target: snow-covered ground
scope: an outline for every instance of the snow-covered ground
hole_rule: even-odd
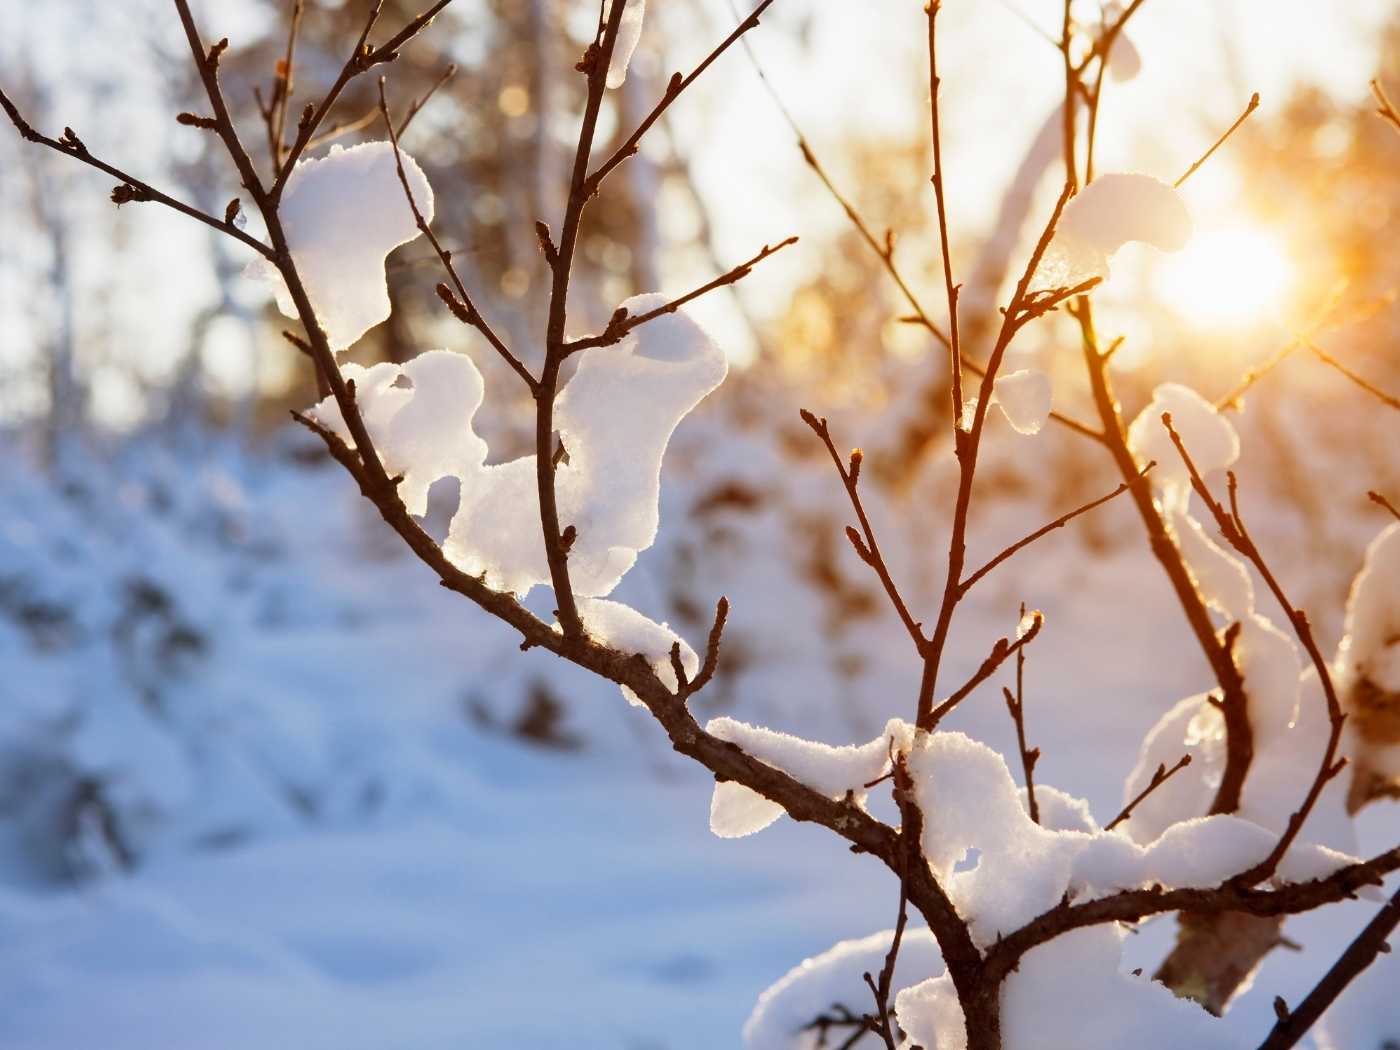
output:
[[[149,439],[102,460],[74,452],[63,490],[8,455],[0,511],[0,693],[0,1046],[8,1048],[297,1047],[648,1048],[688,1050],[740,1045],[740,1030],[759,993],[801,959],[892,924],[896,886],[875,861],[853,856],[827,833],[784,820],[759,836],[722,842],[707,830],[712,782],[665,751],[659,730],[615,691],[531,652],[403,555],[339,471],[293,463],[294,438],[261,452],[189,434],[173,447]],[[994,637],[1012,630],[1021,598],[1044,608],[1048,623],[1028,662],[1027,717],[1032,741],[1046,752],[1037,777],[1090,799],[1101,821],[1114,814],[1141,736],[1172,702],[1201,688],[1203,673],[1140,543],[1092,553],[1075,529],[1026,554],[1028,571],[981,588],[954,645],[950,680],[972,672]],[[728,593],[739,623],[767,620],[787,643],[750,656],[712,709],[789,729],[813,725],[834,744],[865,740],[891,715],[909,715],[918,670],[880,615],[851,629],[870,661],[833,694],[816,638],[801,639],[817,599],[759,551],[748,564],[730,535],[727,566],[698,574],[697,601]],[[1294,1002],[1376,906],[1365,902],[1330,909],[1289,926],[1308,953],[1275,952],[1237,1011],[1245,1033],[1265,1032],[1277,993]],[[679,548],[666,545],[667,515],[703,488],[693,472],[683,491],[663,495],[663,539],[621,593],[656,615]],[[986,688],[948,723],[1009,752],[1013,733],[995,690]],[[562,706],[560,719],[539,718],[550,747],[524,741],[513,729],[538,695]],[[1160,922],[1129,938],[1129,965],[1153,965],[1171,934]],[[1379,809],[1362,822],[1366,848],[1393,845],[1397,820]],[[1023,531],[1026,507],[1007,502],[984,526],[991,537]],[[697,529],[693,515],[672,514],[673,533]]]

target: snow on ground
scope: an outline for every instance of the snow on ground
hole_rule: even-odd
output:
[[[288,442],[259,453],[199,437],[177,453],[152,440],[99,460],[77,454],[65,497],[10,455],[0,470],[0,657],[6,664],[0,722],[0,1046],[17,1050],[178,1047],[648,1048],[682,1050],[735,1046],[757,995],[802,959],[893,924],[896,885],[873,860],[853,856],[826,832],[783,820],[762,835],[722,842],[708,830],[712,780],[667,752],[659,730],[616,692],[531,651],[405,558],[339,472],[293,464]],[[997,636],[1013,632],[1021,599],[1048,615],[1027,665],[1027,732],[1045,753],[1037,778],[1089,798],[1100,822],[1113,816],[1141,737],[1166,707],[1203,686],[1189,643],[1139,544],[1089,551],[1071,529],[1024,555],[1026,571],[988,579],[953,638],[947,682],[969,675]],[[735,674],[699,710],[821,736],[834,745],[868,740],[891,715],[910,716],[918,669],[885,617],[856,618],[842,637],[869,661],[843,685],[826,673],[815,644],[823,608],[763,542],[774,542],[771,512],[749,510],[722,520],[676,512],[717,484],[714,475],[662,495],[662,538],[617,593],[651,612],[675,608],[680,550],[703,539],[723,560],[690,577],[695,603],[729,594]],[[1303,920],[1289,931],[1317,954],[1274,953],[1238,1014],[1251,1034],[1267,1029],[1274,993],[1293,1001],[1376,906],[1362,901]],[[1007,753],[1015,744],[997,693],[984,688],[946,723]],[[1127,966],[1154,964],[1171,932],[1158,922],[1127,938]],[[1013,504],[986,523],[981,543],[1025,531],[1026,507]],[[1371,818],[1362,847],[1393,843],[1396,820]],[[789,479],[792,501],[831,504],[834,492]],[[511,727],[544,736],[552,747],[524,743]]]

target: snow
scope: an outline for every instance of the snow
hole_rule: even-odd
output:
[[[742,751],[786,773],[824,795],[837,800],[849,794],[857,805],[863,805],[867,791],[864,785],[884,775],[888,768],[891,749],[900,750],[911,735],[911,726],[892,718],[883,734],[864,745],[835,747],[738,721],[727,716],[711,720],[705,728],[708,733],[740,747]],[[747,836],[765,828],[784,814],[781,806],[734,782],[717,782],[711,808],[710,827],[714,834],[725,839]]]
[[[160,1045],[376,1047],[407,1037],[418,1047],[541,1045],[596,1050],[664,1038],[669,1050],[732,1045],[756,997],[801,959],[890,923],[895,903],[890,873],[822,830],[786,820],[764,834],[716,846],[703,819],[714,780],[671,755],[651,719],[619,702],[615,686],[573,672],[431,583],[337,470],[294,465],[277,450],[313,448],[300,433],[264,453],[233,455],[220,443],[173,457],[140,445],[121,466],[94,465],[72,498],[0,462],[0,649],[13,673],[0,717],[0,985],[0,1043],[21,1050],[97,1045],[113,1050]],[[672,441],[661,505],[668,527],[615,597],[698,639],[709,617],[682,615],[672,593],[734,602],[720,680],[691,702],[702,721],[719,714],[830,741],[869,741],[918,684],[897,624],[880,617],[835,618],[841,603],[802,581],[825,527],[807,516],[831,505],[829,463],[784,471],[773,449],[703,412]],[[1135,852],[1118,843],[1139,819],[1104,837],[1080,793],[1104,820],[1116,810],[1116,778],[1159,707],[1190,691],[1204,671],[1191,662],[1124,660],[1081,674],[1108,637],[1126,654],[1186,645],[1169,599],[1135,601],[1135,617],[1122,617],[1122,582],[1153,567],[1138,543],[1088,551],[1072,542],[1040,555],[1034,595],[992,584],[969,597],[965,637],[949,645],[949,678],[969,676],[1023,597],[1044,605],[1065,636],[1030,665],[1029,729],[1044,758],[1037,792],[1046,831],[1075,831],[1081,844],[1051,840],[1050,863],[1075,850],[1070,883],[1081,897],[1141,876],[1152,835]],[[1288,924],[1307,953],[1275,953],[1227,1022],[1252,1047],[1270,1022],[1273,993],[1295,1003],[1375,907],[1352,902]],[[66,845],[58,838],[60,804],[82,776],[96,779],[139,860],[131,872],[115,864],[93,809]],[[1151,862],[1193,879],[1191,847],[1259,832],[1219,821],[1175,831]],[[947,720],[984,740],[1013,746],[1005,712],[992,683]],[[525,746],[513,735],[534,695],[553,697],[569,752]],[[988,501],[984,541],[997,548],[1043,506]],[[1171,925],[1154,921],[1127,942],[1123,970],[1160,961]],[[161,585],[169,611],[132,618],[124,582],[144,574]],[[44,627],[32,649],[18,617],[25,604],[73,608],[73,627]],[[1299,729],[1316,742],[1321,699],[1305,675]],[[204,648],[166,664],[180,624],[204,637]],[[386,406],[402,413],[418,394],[379,374]],[[855,650],[870,660],[848,687],[830,666]],[[453,508],[434,489],[427,518],[443,527]],[[1393,823],[1371,837],[1363,856],[1395,844]],[[866,804],[891,820],[887,783]],[[851,557],[841,602],[865,570]],[[872,514],[899,521],[871,487]],[[732,480],[759,494],[723,502]],[[774,506],[781,498],[804,515],[790,520]],[[719,556],[687,561],[696,544]],[[1176,792],[1193,766],[1157,794]]]
[[[993,401],[1000,406],[1008,421],[1017,432],[1024,435],[1037,435],[1049,417],[1052,401],[1052,388],[1049,376],[1037,370],[1021,370],[998,376],[994,385]]]
[[[1355,578],[1348,598],[1344,634],[1336,659],[1336,684],[1348,714],[1348,744],[1354,760],[1352,775],[1356,782],[1358,799],[1374,791],[1373,782],[1393,782],[1400,777],[1400,671],[1400,523],[1393,523],[1380,533],[1368,547],[1362,569]]]
[[[1184,247],[1192,234],[1192,221],[1183,199],[1173,187],[1152,176],[1135,173],[1109,173],[1097,177],[1065,205],[1053,239],[1037,271],[1036,287],[1049,288],[1074,285],[1093,277],[1109,277],[1109,259],[1127,242],[1144,242],[1164,252],[1175,252]]]
[[[646,5],[646,0],[622,0],[626,5],[621,18],[605,85],[611,89],[619,88],[625,83],[629,65],[641,36]],[[605,20],[611,10],[611,1],[604,16]]]
[[[1120,29],[1108,54],[1107,70],[1109,76],[1114,82],[1125,83],[1134,80],[1141,71],[1142,62],[1140,53],[1126,31]],[[1103,5],[1098,34],[1100,40],[1112,25],[1122,16],[1123,8],[1120,3],[1114,2]]]
[[[366,368],[348,362],[341,370],[347,380],[355,380],[356,398],[369,433],[390,476],[402,475],[399,493],[410,513],[420,516],[426,514],[429,487],[441,478],[458,477],[466,488],[475,485],[488,452],[485,442],[473,431],[473,419],[485,395],[482,377],[470,358],[449,350],[426,351],[401,366],[386,362]],[[328,397],[312,410],[312,416],[340,436],[352,449],[355,445],[334,397]]]
[[[678,424],[727,374],[727,359],[696,323],[679,311],[660,316],[628,334],[618,346],[589,349],[580,354],[577,371],[555,403],[555,422],[568,457],[555,472],[560,528],[574,527],[577,535],[569,554],[570,575],[575,594],[599,598],[610,593],[636,561],[638,553],[654,543],[659,522],[660,473],[665,450]],[[445,551],[455,564],[473,575],[484,574],[489,585],[522,595],[550,578],[539,525],[534,456],[487,468],[478,481],[463,485],[462,505],[453,520]],[[650,294],[627,299],[621,306],[635,317],[665,304],[665,296]]]
[[[986,946],[1055,906],[1066,894],[1073,900],[1156,883],[1168,888],[1201,888],[1217,885],[1266,857],[1277,840],[1276,833],[1241,817],[1221,815],[1176,821],[1143,845],[1121,832],[1057,830],[1032,823],[1002,756],[962,734],[944,732],[918,738],[908,760],[924,822],[923,847],[932,870],[967,921],[975,941]],[[1347,854],[1301,842],[1290,849],[1278,874],[1286,881],[1313,878],[1351,862]]]
[[[388,141],[374,141],[347,148],[335,144],[324,158],[300,160],[286,182],[279,212],[290,252],[308,296],[333,351],[349,348],[369,329],[389,318],[391,309],[384,269],[388,253],[420,235],[397,171],[393,147]],[[434,195],[419,165],[405,152],[401,158],[414,199],[426,222],[431,222],[434,214]],[[287,317],[298,318],[296,308],[280,275],[269,261],[258,259],[247,268],[248,276],[273,282],[279,307]]]
[[[1114,925],[1077,930],[1029,952],[1005,982],[1001,993],[1002,1035],[1004,1050],[1040,1050],[1051,1047],[1072,1047],[1076,1050],[1120,1050],[1127,1045],[1139,1050],[1173,1050],[1185,1046],[1207,1050],[1242,1050],[1246,1044],[1224,1023],[1145,976],[1133,976],[1121,970],[1121,957],[1127,932]],[[945,974],[899,993],[895,1009],[912,1045],[921,1045],[927,1050],[966,1050],[963,1015],[949,976]]]
[[[1141,468],[1154,459],[1157,464],[1148,476],[1167,510],[1184,512],[1191,493],[1190,473],[1162,420],[1163,413],[1170,413],[1173,426],[1203,479],[1209,482],[1213,473],[1228,468],[1239,457],[1239,438],[1232,424],[1215,410],[1214,406],[1189,387],[1176,383],[1164,383],[1154,389],[1152,399],[1131,423],[1128,430],[1128,445]]]
[[[1255,599],[1253,585],[1248,569],[1242,559],[1228,551],[1207,532],[1200,522],[1183,510],[1172,509],[1163,515],[1170,533],[1175,540],[1199,593],[1206,603],[1231,621],[1242,620],[1253,611]]]
[[[858,1016],[873,1009],[873,997],[862,976],[867,973],[876,976],[881,972],[894,935],[892,928],[858,939],[842,941],[818,955],[804,960],[761,994],[742,1032],[747,1050],[816,1050],[823,1045],[820,1033],[809,1025],[820,1015],[834,1016],[833,1007],[838,1005]],[[894,993],[931,977],[943,966],[937,943],[928,929],[910,925],[902,936],[891,987]],[[867,1032],[850,1046],[870,1050],[879,1045],[879,1037]],[[850,1033],[840,1028],[825,1038],[826,1047],[840,1046]]]
[[[627,605],[603,599],[584,598],[577,601],[578,610],[589,634],[615,649],[645,656],[664,684],[674,691],[678,685],[671,659],[672,647],[678,644],[682,667],[688,678],[693,680],[701,665],[695,650],[664,623],[656,623]],[[621,686],[622,695],[632,705],[641,707],[641,702],[630,688]]]

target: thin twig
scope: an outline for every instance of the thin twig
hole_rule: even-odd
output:
[[[798,236],[791,236],[773,245],[765,245],[756,255],[716,278],[675,299],[644,313],[632,315],[621,309],[613,314],[603,332],[568,342],[564,345],[565,357],[589,348],[610,346],[619,342],[631,331],[658,317],[674,312],[690,302],[712,291],[736,283],[746,277],[757,264],[799,240]]]
[[[1143,467],[1134,480],[1124,482],[1112,491],[1070,511],[1022,538],[1006,548],[964,580],[959,587],[964,594],[989,572],[1019,551],[1050,532],[1063,527],[1072,520],[1112,500],[1130,489],[1143,484],[1147,475],[1156,465],[1154,460]]]
[[[852,450],[849,469],[843,462],[831,437],[827,421],[803,409],[800,416],[824,444],[836,468],[860,524],[863,536],[849,529],[847,533],[857,554],[877,575],[900,619],[919,653],[922,654],[926,642],[919,623],[915,621],[891,575],[881,552],[858,489],[859,476],[863,455],[860,449]]]
[[[1041,754],[1040,748],[1027,748],[1025,731],[1023,686],[1025,651],[1024,646],[1016,652],[1016,689],[1014,697],[1009,689],[1003,687],[1003,695],[1015,727],[1018,751],[1020,755],[1027,794],[1027,807],[1030,818],[1036,824],[1040,823],[1039,809],[1034,787],[1034,768]],[[1024,622],[1026,611],[1024,601],[1020,606],[1020,622]]]
[[[1067,182],[1025,268],[1004,314],[1001,329],[982,376],[971,423],[955,431],[954,449],[959,468],[959,480],[949,541],[947,567],[944,589],[935,626],[925,651],[925,662],[918,693],[916,723],[922,729],[931,730],[936,721],[934,714],[934,696],[941,659],[956,606],[961,598],[960,587],[966,555],[966,533],[981,440],[996,378],[1006,351],[1022,327],[1055,307],[1077,289],[1058,289],[1042,294],[1029,292],[1029,287],[1073,189]],[[1093,279],[1080,287],[1092,287],[1098,280]]]
[[[941,141],[939,104],[941,83],[937,68],[936,25],[942,0],[931,0],[926,7],[930,94],[930,118],[934,168],[931,181],[934,188],[939,240],[948,312],[952,415],[956,438],[960,439],[964,424],[963,384],[958,309],[959,285],[955,284],[952,272],[945,198],[945,183]]]
[[[1226,541],[1258,570],[1312,661],[1324,692],[1330,729],[1322,760],[1303,801],[1289,818],[1283,833],[1266,858],[1235,878],[1242,884],[1252,885],[1270,877],[1297,837],[1325,786],[1345,768],[1347,760],[1337,756],[1345,719],[1328,664],[1317,645],[1306,614],[1291,604],[1248,531],[1239,509],[1237,479],[1232,470],[1228,475],[1229,511],[1210,493],[1177,431],[1173,428],[1170,413],[1163,413],[1162,421],[1188,470],[1193,488],[1207,506]]]
[[[1187,753],[1169,769],[1162,762],[1155,770],[1148,786],[1133,799],[1102,829],[1106,832],[1110,831],[1130,818],[1136,807],[1174,775],[1191,764],[1192,758]]]
[[[920,728],[932,733],[946,715],[988,678],[1012,655],[1018,653],[1035,639],[1044,623],[1044,616],[1038,611],[1034,611],[1030,625],[1013,643],[1006,637],[998,639],[989,655],[970,679],[947,699],[933,710],[926,726],[921,723]]]
[[[239,229],[232,221],[225,221],[178,200],[156,189],[151,185],[92,155],[78,137],[67,128],[62,139],[53,139],[39,132],[24,119],[12,101],[0,89],[0,105],[23,138],[54,150],[118,179],[122,187],[128,187],[135,192],[128,200],[139,202],[149,201],[161,204],[211,227],[238,240],[268,259],[272,258],[273,250],[263,242]]]
[[[1255,91],[1243,112],[1229,128],[1211,145],[1208,150],[1185,171],[1172,185],[1178,189],[1185,181],[1201,167],[1248,118],[1260,104],[1260,95]]]
[[[1369,499],[1374,503],[1382,507],[1398,520],[1400,520],[1400,510],[1384,496],[1377,491],[1371,490],[1367,494]]]
[[[705,70],[746,33],[758,25],[761,16],[775,0],[761,0],[754,10],[687,75],[673,74],[661,99],[613,154],[588,176],[585,182],[585,193],[590,197],[596,194],[604,179],[618,166],[637,152],[641,140],[652,126],[670,106]]]
[[[1382,390],[1350,369],[1335,357],[1323,350],[1308,339],[1305,343],[1308,350],[1321,361],[1334,369],[1353,383],[1392,409],[1400,410],[1400,399]]]
[[[1400,132],[1400,113],[1390,99],[1379,79],[1372,79],[1369,85],[1378,105],[1376,114]]]
[[[1386,940],[1400,924],[1400,891],[1398,889],[1342,954],[1324,976],[1295,1009],[1290,1010],[1280,999],[1275,1000],[1279,1019],[1257,1050],[1287,1050],[1297,1044],[1353,980],[1375,961],[1378,956],[1392,951]]]
[[[418,228],[433,248],[456,289],[457,299],[443,285],[438,286],[438,295],[459,320],[477,329],[519,376],[533,394],[537,386],[536,381],[524,364],[514,355],[476,308],[452,262],[450,253],[442,247],[415,200],[406,173],[397,133],[390,119],[385,91],[385,78],[380,77],[378,85],[380,111],[388,129],[398,177]]]
[[[299,123],[296,137],[282,164],[270,193],[273,203],[279,201],[292,171],[344,89],[352,79],[376,65],[396,60],[400,49],[431,23],[453,0],[437,0],[426,10],[411,20],[398,32],[382,45],[371,47],[367,41],[383,8],[384,0],[375,0],[354,48],[331,87],[318,105],[307,107]]]

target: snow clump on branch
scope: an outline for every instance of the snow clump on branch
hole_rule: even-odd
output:
[[[333,146],[326,157],[300,161],[287,179],[278,211],[293,261],[332,350],[343,351],[392,313],[383,266],[390,252],[420,235],[417,224],[398,174],[393,146],[385,140],[350,147]],[[403,169],[415,202],[426,223],[434,216],[434,196],[427,179],[413,157],[402,153]],[[280,310],[293,320],[299,316],[290,293],[276,268],[267,260],[257,259],[244,270],[247,276],[272,282]]]
[[[606,86],[612,90],[621,87],[626,79],[630,62],[640,39],[647,0],[625,0],[626,5],[621,18],[606,80]],[[604,17],[606,21],[612,11],[610,3]]]
[[[661,461],[675,427],[727,375],[727,359],[696,323],[680,312],[662,315],[630,332],[617,346],[592,348],[581,353],[577,371],[555,404],[555,423],[566,454],[555,474],[560,527],[573,526],[577,534],[568,556],[574,593],[593,598],[609,594],[657,535]],[[472,574],[484,574],[490,586],[524,596],[535,584],[549,584],[550,574],[540,536],[535,457],[529,456],[484,471],[478,479],[464,479],[462,505],[453,521],[445,551],[457,566]],[[634,318],[666,304],[664,296],[653,294],[630,298],[621,305]]]
[[[1129,241],[1145,242],[1165,252],[1178,252],[1189,240],[1194,226],[1184,201],[1174,187],[1152,176],[1134,173],[1113,173],[1100,176],[1081,190],[1064,208],[1052,241],[1039,268],[1034,283],[1037,288],[1069,287],[1094,277],[1108,278],[1110,257]]]

